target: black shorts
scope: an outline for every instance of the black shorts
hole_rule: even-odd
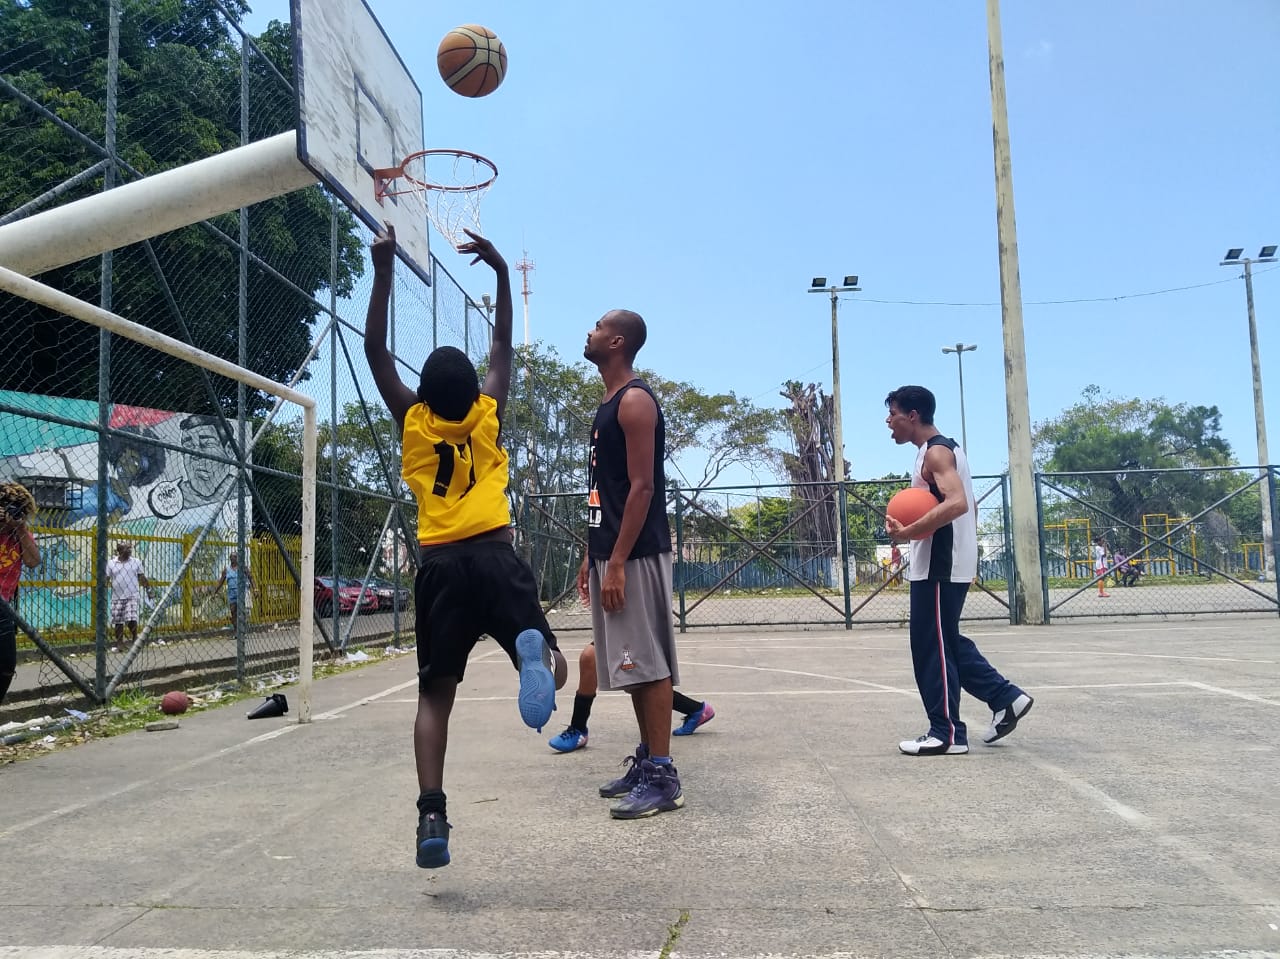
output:
[[[516,665],[515,639],[522,630],[538,629],[552,648],[558,647],[540,602],[535,578],[529,565],[517,555],[510,543],[494,539],[422,548],[415,584],[417,653],[420,689],[425,690],[430,679],[443,676],[462,680],[468,655],[483,634],[493,637]]]

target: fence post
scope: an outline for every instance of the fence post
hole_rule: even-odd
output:
[[[1048,567],[1046,563],[1044,535],[1044,514],[1042,496],[1042,478],[1040,473],[1036,472],[1033,476],[1036,508],[1036,519],[1037,539],[1041,580],[1040,587],[1042,592],[1044,613],[1043,624],[1048,626],[1051,622],[1051,614],[1049,598],[1048,573]]]
[[[104,328],[99,333],[98,428],[97,442],[96,501],[97,524],[93,576],[94,583],[95,641],[95,691],[100,702],[105,701],[107,682],[106,650],[109,632],[107,590],[105,582],[110,518],[108,457],[107,444],[111,402],[111,334]],[[114,189],[116,176],[117,99],[119,64],[119,27],[121,8],[120,0],[110,0],[108,5],[109,23],[104,142],[108,161],[104,170],[103,191]],[[113,253],[109,250],[102,254],[100,261],[100,306],[106,310],[112,310],[113,276]]]
[[[852,630],[851,579],[849,572],[849,534],[847,508],[846,484],[842,481],[837,483],[837,500],[839,507],[837,520],[839,524],[840,563],[845,622],[846,630]]]
[[[1009,478],[1007,473],[1001,476],[1003,562],[1005,573],[1010,625],[1017,625],[1017,612],[1013,577],[1015,573],[1012,549],[1010,522],[1010,500],[1008,484]]]
[[[1280,514],[1277,510],[1276,489],[1276,475],[1274,467],[1264,464],[1266,471],[1266,482],[1261,494],[1267,496],[1270,509],[1271,521],[1271,526],[1273,530],[1280,528]],[[1273,554],[1270,558],[1272,572],[1280,570],[1280,543],[1273,537],[1272,544]],[[1274,581],[1277,593],[1277,613],[1280,614],[1280,574],[1276,574]]]
[[[237,582],[236,616],[232,625],[235,642],[235,664],[237,680],[243,682],[246,675],[245,663],[248,617],[245,601],[252,593],[244,584],[252,581],[249,561],[252,553],[246,554],[246,502],[245,471],[247,456],[246,416],[247,396],[245,383],[238,381],[236,390],[237,412],[237,434],[235,438],[238,466],[236,477],[236,553],[241,577]],[[248,323],[248,288],[249,209],[241,206],[239,214],[237,362],[241,367],[248,367],[247,327]],[[240,131],[242,146],[249,142],[249,79],[248,63],[250,48],[248,37],[242,35],[240,66]]]
[[[683,500],[679,486],[673,482],[671,487],[675,500],[676,549],[675,570],[675,577],[677,582],[679,631],[683,633],[687,631],[686,616],[686,581],[684,555],[683,520]]]

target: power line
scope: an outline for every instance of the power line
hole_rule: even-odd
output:
[[[1026,306],[1061,305],[1120,301],[1182,292],[1235,282],[1237,278],[1232,277],[1215,281],[1164,289],[1110,296],[1074,298],[1024,302]],[[998,301],[990,302],[922,301],[906,300],[886,300],[859,296],[856,302],[886,305],[900,305],[961,308],[982,308],[997,307],[1001,305]],[[1267,270],[1254,271],[1255,277],[1264,273],[1272,272],[1280,267],[1273,267]]]
[[[1235,282],[1238,276],[1220,280],[1185,286],[1113,296],[1036,301],[1028,301],[1024,305],[1034,306],[1110,302],[1182,292]],[[856,302],[886,305],[898,305],[963,308],[987,308],[1000,306],[1000,302],[962,302],[940,301],[886,300],[859,296]],[[749,398],[750,403],[772,393],[786,383],[782,381]],[[801,380],[810,373],[826,366],[824,361],[799,374]],[[1255,276],[1279,270],[1279,266],[1253,272]]]

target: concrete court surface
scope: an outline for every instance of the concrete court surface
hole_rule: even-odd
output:
[[[635,744],[629,701],[619,693],[598,697],[586,750],[554,755],[544,741],[568,722],[575,672],[542,736],[522,726],[515,707],[516,674],[492,642],[477,646],[456,704],[447,773],[454,862],[428,872],[413,865],[415,785],[410,744],[416,682],[411,656],[318,682],[314,724],[244,719],[252,701],[185,717],[176,732],[138,732],[0,768],[0,959],[374,959],[510,957],[781,957],[1280,956],[1280,623],[1269,618],[975,629],[971,633],[997,667],[1036,696],[1036,707],[1014,734],[993,748],[979,742],[990,713],[970,698],[962,704],[974,748],[968,756],[913,758],[899,755],[896,743],[925,731],[903,629],[690,633],[681,637],[683,689],[713,702],[718,717],[692,737],[672,740],[688,800],[684,809],[641,822],[612,821],[596,791]],[[564,635],[571,661],[586,637]]]

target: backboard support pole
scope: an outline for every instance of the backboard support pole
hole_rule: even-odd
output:
[[[0,264],[27,276],[32,276],[312,185],[319,181],[298,159],[296,132],[290,131],[174,168],[0,227]]]

